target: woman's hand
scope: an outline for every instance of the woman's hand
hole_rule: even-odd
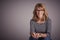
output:
[[[45,34],[41,33],[34,33],[33,32],[32,37],[36,38],[43,37],[43,38],[47,37],[47,34],[43,33]]]
[[[37,38],[41,37],[40,33],[36,33],[36,38]]]
[[[32,36],[34,38],[36,38],[36,33],[33,33]]]
[[[43,38],[47,37],[47,34],[46,33],[42,34],[44,33],[36,33],[36,38],[43,37]]]
[[[47,37],[47,34],[43,33],[45,34],[41,33],[41,37],[45,37],[43,38]]]
[[[41,37],[40,36],[40,33],[34,33],[33,32],[32,37],[37,38]]]

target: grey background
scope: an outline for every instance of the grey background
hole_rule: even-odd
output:
[[[1,34],[0,38],[3,40],[28,40],[30,35],[29,36],[30,28],[30,19],[32,18],[33,14],[32,14],[34,7],[36,3],[44,3],[48,12],[49,16],[52,20],[52,33],[51,31],[52,35],[52,39],[55,40],[60,40],[60,16],[59,18],[60,14],[60,2],[59,4],[60,1],[58,0],[48,0],[50,1],[46,0],[45,1],[43,0],[16,0],[18,1],[14,0],[16,1],[12,0],[14,1],[8,0],[9,1],[5,0],[7,1],[2,0],[1,2],[0,0],[1,6],[0,7],[1,11],[0,16],[1,14],[1,21],[0,19],[1,27],[0,25],[1,30],[0,28],[1,32],[0,34]]]

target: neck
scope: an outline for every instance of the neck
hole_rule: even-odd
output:
[[[43,18],[39,18],[38,21],[44,21],[45,19],[45,17],[41,17]]]
[[[45,18],[42,18],[38,19],[37,23],[44,23],[45,22]]]

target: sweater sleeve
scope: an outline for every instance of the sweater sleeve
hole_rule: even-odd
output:
[[[33,33],[35,33],[34,22],[35,21],[30,20],[30,34]]]
[[[51,36],[51,25],[52,27],[51,23],[51,19],[48,18],[47,25],[47,35],[50,36]]]

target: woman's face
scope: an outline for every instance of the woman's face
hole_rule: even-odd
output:
[[[37,8],[36,12],[38,17],[41,18],[43,17],[44,12],[43,8],[39,7],[40,8]]]

